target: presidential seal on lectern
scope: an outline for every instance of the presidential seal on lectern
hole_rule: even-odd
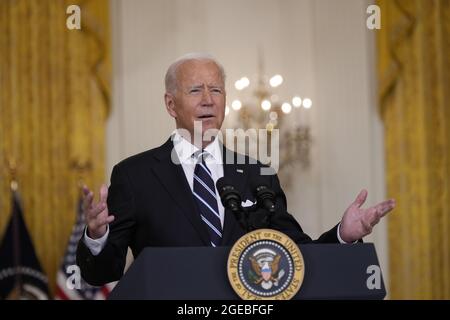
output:
[[[278,231],[270,229],[259,229],[248,233],[241,237],[233,246],[229,255],[227,265],[228,277],[231,285],[234,290],[242,299],[249,300],[288,300],[295,296],[299,289],[303,281],[304,275],[304,260],[299,248],[291,238],[284,234]]]

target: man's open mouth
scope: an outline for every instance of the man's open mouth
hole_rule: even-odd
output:
[[[215,117],[213,116],[215,115],[206,114],[208,115],[204,115],[197,117],[200,119],[207,119]]]

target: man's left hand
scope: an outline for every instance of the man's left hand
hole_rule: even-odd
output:
[[[386,200],[376,205],[366,209],[362,209],[361,206],[366,200],[368,194],[367,190],[362,190],[359,194],[356,199],[348,208],[345,212],[341,221],[340,230],[340,236],[343,241],[351,243],[362,238],[371,233],[373,228],[380,220],[384,216],[395,207],[395,200],[393,199]]]

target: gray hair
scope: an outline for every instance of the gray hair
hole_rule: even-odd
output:
[[[211,55],[207,53],[189,53],[180,57],[174,62],[170,65],[166,73],[165,78],[165,86],[166,92],[170,93],[175,94],[177,87],[177,72],[179,67],[186,62],[194,60],[199,61],[211,61],[215,63],[219,69],[221,78],[225,84],[226,75],[223,66]]]

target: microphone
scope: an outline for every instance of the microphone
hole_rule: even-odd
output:
[[[255,178],[251,183],[251,187],[254,191],[254,195],[260,207],[264,209],[268,212],[262,220],[261,222],[263,226],[270,228],[271,221],[271,217],[275,214],[275,192],[267,186],[267,184],[260,178]]]
[[[238,191],[229,183],[228,183],[223,177],[217,180],[216,186],[220,196],[221,200],[222,203],[224,207],[229,209],[233,212],[236,212],[241,210],[242,209],[241,204],[241,197],[239,191]]]
[[[251,186],[252,190],[254,190],[254,195],[258,203],[262,204],[262,205],[268,212],[272,214],[275,213],[275,192],[269,188],[265,182],[262,179],[258,178],[252,181]]]
[[[235,189],[233,185],[223,177],[216,182],[216,186],[220,196],[223,206],[227,209],[231,210],[235,216],[237,220],[241,225],[245,231],[248,231],[248,226],[247,222],[244,218],[243,212],[242,214],[243,209],[241,205],[242,200],[239,191]]]

